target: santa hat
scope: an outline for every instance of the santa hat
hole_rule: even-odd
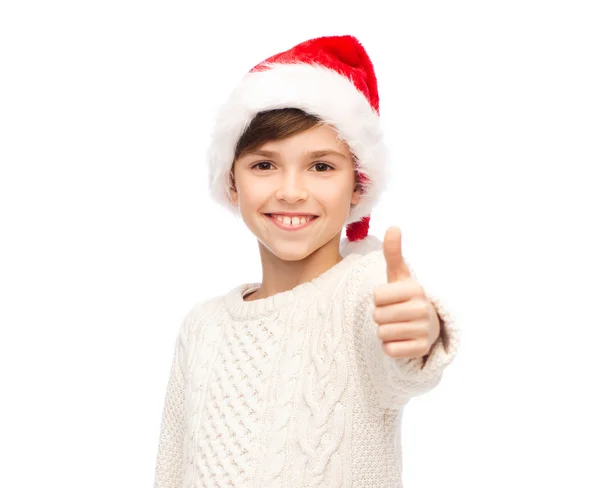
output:
[[[354,36],[332,36],[312,39],[301,43],[290,49],[270,57],[253,68],[241,81],[219,111],[208,154],[210,191],[213,198],[237,214],[238,209],[228,198],[230,186],[229,176],[237,143],[254,117],[261,111],[285,108],[297,108],[315,116],[336,129],[339,135],[348,145],[355,157],[362,190],[360,202],[351,209],[346,224],[346,238],[342,240],[340,252],[343,256],[352,253],[362,254],[381,248],[381,241],[368,233],[371,210],[382,194],[388,178],[388,159],[379,120],[379,97],[376,77],[371,60],[360,42]]]

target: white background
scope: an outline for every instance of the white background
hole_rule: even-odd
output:
[[[314,36],[351,33],[358,37],[371,55],[380,81],[381,116],[393,157],[394,181],[372,218],[372,233],[381,238],[389,225],[402,227],[405,255],[422,281],[445,299],[463,330],[462,348],[439,387],[407,405],[402,430],[405,487],[599,487],[600,424],[598,418],[599,237],[600,89],[599,17],[593,1],[461,1],[383,2],[312,1],[288,2],[23,1],[3,1],[0,7],[0,288],[0,487],[146,487],[152,484],[162,408],[174,345],[181,318],[197,301],[220,294],[243,282],[261,280],[256,241],[242,223],[208,199],[205,153],[215,111],[244,73],[264,58]]]

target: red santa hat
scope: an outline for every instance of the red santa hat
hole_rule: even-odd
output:
[[[208,154],[210,192],[215,200],[237,213],[238,209],[229,199],[230,182],[229,177],[237,142],[254,117],[261,111],[283,108],[297,108],[316,116],[324,122],[334,127],[356,157],[356,164],[363,192],[359,203],[350,210],[346,225],[346,237],[341,244],[341,254],[362,253],[381,248],[381,241],[368,233],[371,211],[383,192],[388,178],[388,158],[379,121],[379,97],[376,77],[372,63],[365,49],[354,36],[330,36],[312,39],[301,43],[290,49],[270,57],[253,68],[242,80],[219,111]]]

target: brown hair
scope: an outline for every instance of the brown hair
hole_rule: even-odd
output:
[[[247,151],[251,151],[259,147],[269,141],[280,140],[309,129],[321,123],[321,120],[317,117],[295,108],[283,108],[259,112],[253,119],[240,138],[236,146],[234,159],[238,158]]]
[[[244,153],[258,148],[267,142],[272,141],[280,140],[312,128],[322,123],[322,120],[318,117],[296,108],[283,108],[259,112],[252,120],[238,141],[235,150],[234,157],[234,161],[241,157]],[[232,185],[234,185],[233,172],[233,164],[230,173],[230,180]],[[358,183],[358,176],[356,180]]]

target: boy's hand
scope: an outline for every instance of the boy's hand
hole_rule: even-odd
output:
[[[411,278],[410,270],[403,257],[401,242],[401,230],[397,227],[390,227],[386,233],[383,244],[383,250],[387,265],[387,275],[388,283],[376,287],[374,291],[375,307],[373,317],[376,323],[379,324],[378,333],[384,352],[392,358],[416,358],[426,355],[437,338],[440,330],[439,320],[432,304],[428,302],[424,290],[418,282]]]

